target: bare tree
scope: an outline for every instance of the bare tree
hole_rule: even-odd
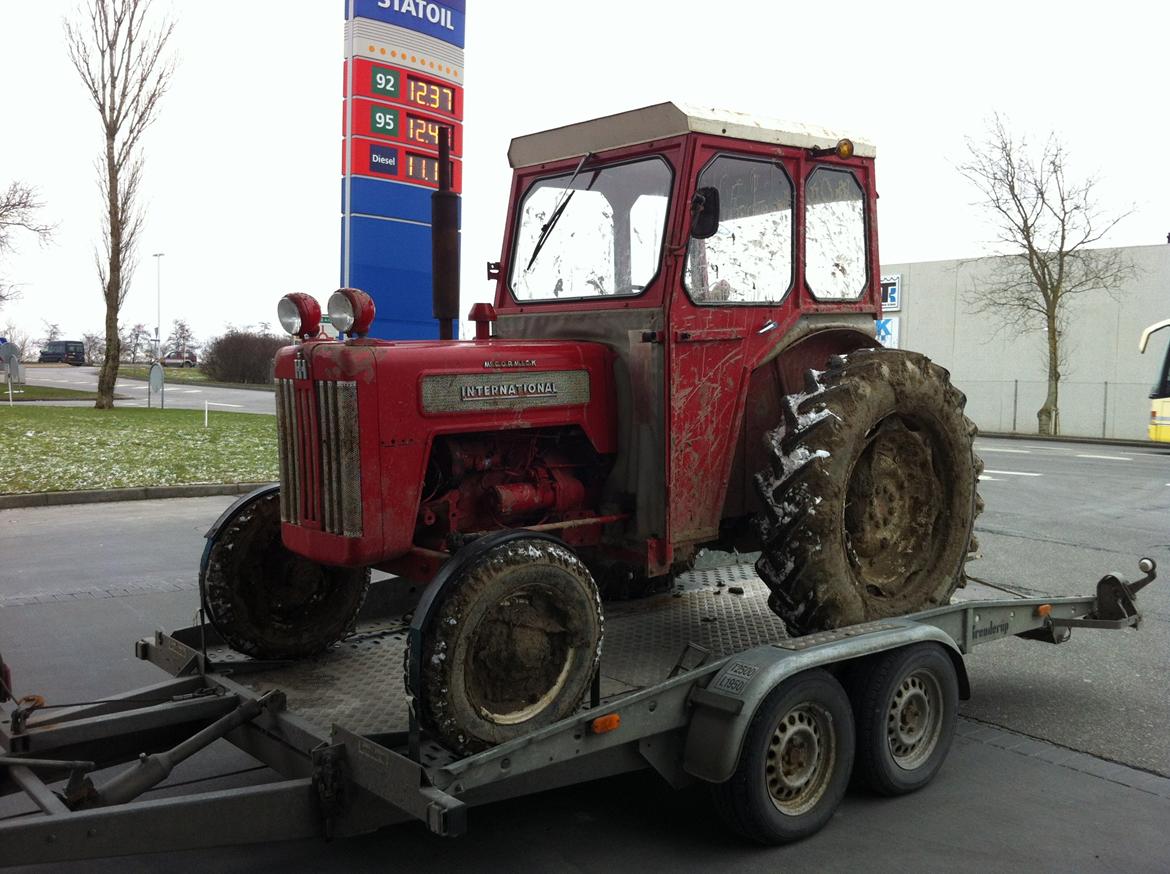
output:
[[[64,23],[70,59],[100,115],[105,147],[96,164],[104,204],[102,249],[96,254],[97,270],[105,302],[105,348],[98,385],[97,409],[112,409],[114,388],[120,360],[118,318],[135,265],[136,247],[144,219],[138,200],[143,167],[142,135],[156,118],[160,101],[169,87],[175,66],[166,49],[175,23],[166,19],[155,29],[147,25],[153,0],[90,0],[77,20]]]
[[[139,358],[150,341],[151,333],[144,323],[136,323],[119,338],[123,354],[128,357],[131,363],[138,363]]]
[[[16,230],[26,231],[43,242],[47,240],[53,231],[52,226],[39,223],[36,219],[36,214],[42,207],[35,189],[22,183],[13,181],[0,195],[0,258],[15,249],[14,239]],[[18,288],[0,277],[0,305],[19,296]]]
[[[1096,178],[1091,176],[1079,181],[1068,178],[1067,153],[1054,134],[1050,134],[1039,156],[1032,155],[1024,139],[1016,141],[999,115],[992,120],[984,141],[967,140],[971,159],[958,169],[978,190],[996,228],[999,259],[991,280],[975,288],[971,301],[975,312],[988,313],[1014,334],[1044,332],[1047,394],[1037,414],[1039,434],[1048,435],[1059,433],[1059,384],[1069,355],[1066,347],[1062,345],[1069,319],[1069,305],[1076,296],[1097,291],[1115,295],[1137,270],[1119,249],[1092,249],[1132,210],[1113,216],[1106,215],[1096,202]]]
[[[60,339],[62,333],[58,323],[51,323],[46,320],[42,320],[42,324],[46,335],[42,339],[42,343],[54,342]]]
[[[198,348],[193,331],[185,320],[175,319],[173,323],[171,332],[166,341],[166,352],[178,354]]]
[[[83,334],[81,342],[84,348],[86,363],[91,364],[101,355],[105,347],[105,339],[103,335],[99,333],[88,332]]]
[[[36,350],[36,342],[30,338],[28,333],[17,326],[13,321],[9,320],[0,331],[0,336],[4,336],[8,342],[16,347],[20,361],[28,361],[33,357]]]

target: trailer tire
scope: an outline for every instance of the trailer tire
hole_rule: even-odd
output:
[[[518,538],[496,545],[461,569],[439,593],[419,640],[417,688],[409,688],[419,725],[447,747],[464,754],[478,752],[564,718],[577,710],[588,692],[599,661],[603,634],[602,609],[597,587],[585,564],[565,545],[548,539]],[[406,666],[413,664],[414,635],[409,639]],[[412,685],[412,671],[407,667],[407,684]]]
[[[281,540],[278,490],[259,495],[215,531],[200,573],[200,591],[209,622],[235,651],[260,659],[295,659],[317,654],[351,633],[370,582],[370,569],[324,566],[289,551]]]
[[[982,464],[972,449],[976,428],[964,414],[965,396],[950,384],[948,372],[922,355],[899,350],[865,349],[830,358],[827,371],[807,371],[805,391],[785,398],[783,423],[767,435],[773,463],[754,478],[765,511],[758,519],[763,550],[755,568],[772,591],[768,602],[794,635],[884,618],[946,604],[963,579],[975,519],[981,507],[976,488]]]
[[[882,653],[865,660],[851,679],[852,699],[857,731],[857,751],[854,774],[858,781],[881,795],[896,796],[919,790],[933,779],[949,752],[956,726],[959,694],[956,670],[951,658],[939,644],[926,643]]]
[[[848,786],[853,763],[855,742],[854,722],[848,697],[838,681],[825,670],[815,669],[800,674],[780,684],[762,701],[748,728],[735,771],[729,780],[711,786],[714,804],[722,819],[737,833],[761,844],[782,844],[805,838],[819,831],[833,815]]]

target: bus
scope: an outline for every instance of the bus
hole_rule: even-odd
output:
[[[1170,442],[1170,345],[1168,345],[1159,373],[1158,378],[1150,392],[1150,417],[1148,429],[1149,437],[1152,441]],[[1139,351],[1144,354],[1151,336],[1162,329],[1170,328],[1170,318],[1148,326],[1142,333],[1139,342]]]

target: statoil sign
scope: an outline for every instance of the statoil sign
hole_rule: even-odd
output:
[[[363,289],[375,298],[378,317],[371,332],[392,339],[434,338],[438,328],[431,314],[430,193],[438,184],[438,151],[440,136],[451,136],[452,174],[454,188],[461,191],[464,100],[464,0],[346,0],[343,133],[342,250],[341,285]]]

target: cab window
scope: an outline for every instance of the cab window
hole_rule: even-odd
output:
[[[854,175],[846,170],[821,167],[811,173],[806,184],[805,255],[805,274],[809,289],[816,298],[824,300],[857,300],[867,287],[867,271],[864,194]]]
[[[517,301],[543,301],[640,294],[658,272],[664,237],[671,178],[669,166],[659,157],[595,168],[585,165],[575,177],[572,172],[537,180],[526,192],[520,209],[509,284]]]
[[[704,169],[698,179],[698,187],[715,187],[719,193],[719,226],[713,237],[689,241],[684,278],[685,287],[692,300],[701,304],[739,303],[744,304],[774,303],[782,299],[790,288],[793,277],[793,187],[784,167],[769,161],[719,155]]]

